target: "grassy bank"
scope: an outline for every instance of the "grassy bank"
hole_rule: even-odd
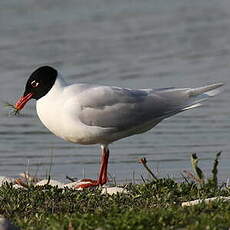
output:
[[[197,199],[202,199],[217,196],[230,196],[230,189],[225,187],[218,187],[212,183],[198,184],[194,182],[189,182],[177,183],[170,179],[160,179],[139,185],[127,185],[128,194],[108,195],[101,195],[100,189],[79,191],[73,190],[64,190],[49,186],[37,187],[31,186],[27,190],[21,189],[15,189],[10,185],[6,185],[0,188],[0,213],[9,219],[22,229],[50,229],[54,230],[69,229],[67,230],[80,229],[84,230],[91,229],[116,229],[122,230],[133,229],[138,230],[145,229],[228,229],[230,226],[230,202],[217,201],[207,204],[203,203],[189,207],[181,207],[182,202]]]
[[[204,173],[198,165],[199,160],[196,154],[191,154],[191,161],[193,172],[187,171],[184,172],[184,182],[179,183],[169,178],[158,179],[148,166],[145,158],[140,159],[139,161],[149,173],[152,178],[152,182],[143,178],[143,184],[130,184],[125,187],[127,193],[123,193],[111,195],[101,193],[102,188],[87,189],[80,191],[73,189],[62,189],[48,185],[36,187],[34,183],[27,181],[22,182],[22,178],[15,181],[24,186],[19,189],[15,189],[12,184],[4,184],[0,189],[0,214],[7,218],[22,229],[29,230],[96,230],[125,230],[172,229],[226,229],[230,229],[230,200],[226,201],[220,199],[207,203],[203,199],[214,197],[230,197],[230,188],[225,184],[220,185],[217,179],[219,158],[222,152],[218,152],[216,156],[211,173],[211,177],[207,178]],[[182,203],[188,201],[196,200],[201,198],[202,202],[196,205],[186,207],[182,207]]]

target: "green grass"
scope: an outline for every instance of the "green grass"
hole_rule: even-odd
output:
[[[70,230],[77,229],[81,230],[94,229],[111,229],[124,230],[133,229],[137,230],[160,229],[226,229],[230,228],[230,202],[217,201],[209,204],[202,203],[198,205],[190,207],[181,207],[182,202],[196,199],[200,199],[216,196],[230,196],[230,189],[225,187],[220,188],[212,183],[198,184],[191,182],[178,183],[171,179],[160,179],[140,185],[128,185],[129,194],[122,194],[110,196],[100,194],[100,189],[79,191],[71,190],[64,190],[49,186],[41,187],[30,187],[26,190],[20,189],[15,189],[10,185],[6,185],[0,188],[0,213],[9,219],[22,229],[36,229],[59,230],[66,229]]]
[[[206,177],[198,165],[199,160],[196,154],[192,154],[191,159],[192,166],[194,173],[185,170],[184,182],[179,183],[169,178],[160,179],[156,177],[148,166],[146,158],[141,158],[139,161],[149,173],[153,181],[145,181],[143,177],[144,184],[131,184],[127,185],[128,194],[108,195],[101,195],[101,189],[97,188],[80,191],[68,189],[60,189],[48,185],[41,187],[35,187],[29,182],[26,189],[14,189],[12,185],[6,184],[0,188],[0,213],[20,227],[24,230],[83,230],[128,230],[169,229],[226,229],[230,229],[230,201],[226,202],[220,200],[205,204],[204,202],[194,206],[186,207],[181,206],[182,202],[219,196],[230,196],[230,188],[224,185],[220,186],[217,180],[219,158],[222,152],[218,152],[214,161],[211,178]]]

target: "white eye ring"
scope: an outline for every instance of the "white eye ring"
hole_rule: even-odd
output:
[[[31,82],[32,87],[36,88],[37,86],[38,88],[39,83],[34,80],[34,81]]]

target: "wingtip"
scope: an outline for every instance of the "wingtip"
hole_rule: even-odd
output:
[[[218,89],[224,85],[224,83],[214,83],[216,84],[212,84],[205,86],[197,88],[191,89],[189,91],[190,96],[198,96],[204,94],[211,96],[212,96],[216,95],[222,91],[224,90]]]
[[[222,82],[218,82],[220,83],[216,83],[209,86],[212,86],[216,88],[218,88],[224,86],[224,83]]]
[[[223,88],[219,88],[225,85],[223,84],[225,83],[218,83],[211,85],[212,90],[211,88],[210,90],[206,92],[207,95],[211,97],[219,94],[222,92],[223,92],[224,89]]]

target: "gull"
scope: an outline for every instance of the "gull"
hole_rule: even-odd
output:
[[[34,71],[30,76],[26,84],[23,96],[16,102],[15,107],[18,111],[23,109],[26,103],[31,99],[36,99],[36,108],[38,116],[43,124],[53,133],[57,136],[69,142],[85,145],[100,144],[101,148],[101,159],[98,177],[96,180],[86,178],[81,180],[83,182],[75,187],[84,188],[102,185],[108,182],[107,170],[109,155],[109,144],[117,140],[133,135],[143,133],[153,128],[161,121],[178,113],[194,108],[199,107],[203,101],[219,93],[222,83],[218,83],[196,88],[174,88],[152,89],[135,89],[89,84],[68,84],[63,78],[59,71],[52,67],[48,66],[41,66]]]

